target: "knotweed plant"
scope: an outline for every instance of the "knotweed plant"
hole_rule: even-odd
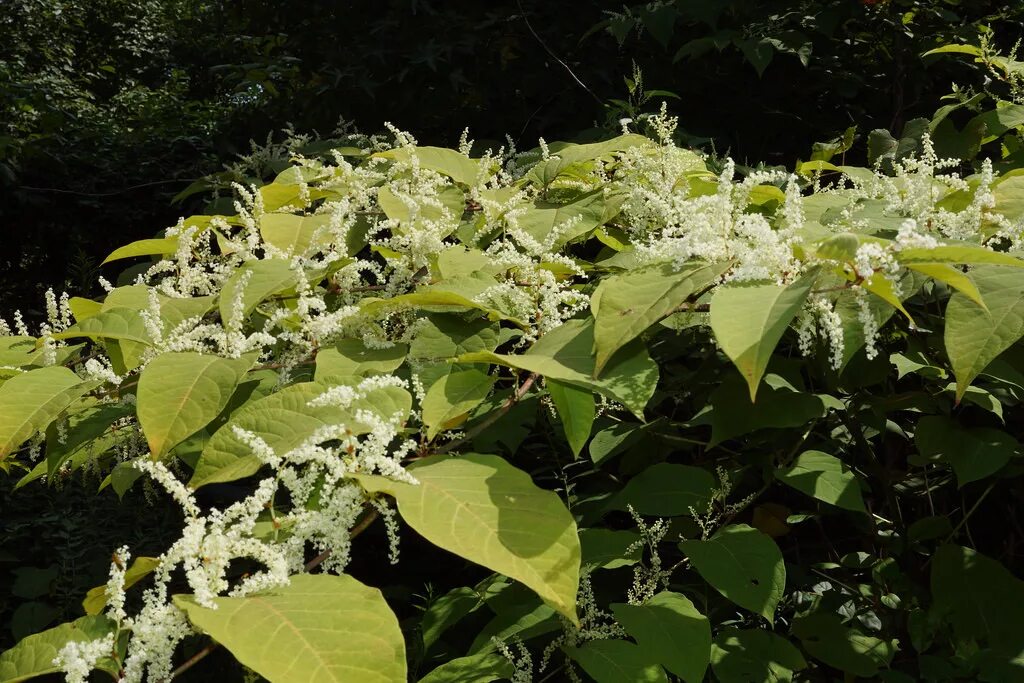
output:
[[[806,617],[784,597],[785,567],[759,506],[752,526],[735,522],[778,480],[827,504],[863,513],[874,527],[891,521],[864,508],[859,470],[804,444],[859,444],[880,434],[850,426],[855,403],[841,378],[848,366],[888,360],[888,335],[926,335],[913,312],[920,300],[949,300],[945,328],[945,347],[958,403],[985,368],[1024,333],[1005,315],[1007,291],[1020,287],[1024,228],[1018,174],[997,175],[989,161],[967,175],[960,160],[938,158],[926,136],[920,154],[889,159],[893,172],[811,162],[792,171],[740,169],[732,160],[711,160],[673,143],[676,121],[663,112],[649,121],[652,138],[633,133],[591,144],[545,143],[523,154],[510,145],[473,156],[467,135],[456,150],[424,146],[393,126],[385,136],[345,135],[326,152],[304,154],[307,139],[288,146],[290,166],[265,185],[233,185],[234,214],[186,216],[160,235],[118,248],[106,262],[133,261],[99,301],[48,293],[45,322],[33,331],[18,311],[0,325],[0,464],[23,485],[56,484],[86,469],[121,496],[134,485],[153,487],[182,510],[181,534],[158,558],[135,558],[129,546],[116,550],[108,583],[86,606],[89,616],[26,639],[0,660],[3,681],[63,670],[69,682],[84,682],[95,668],[125,682],[168,681],[214,648],[181,645],[210,638],[268,681],[397,681],[419,666],[382,594],[346,575],[355,537],[382,518],[393,563],[399,556],[399,519],[436,545],[508,578],[482,602],[519,583],[536,602],[534,621],[559,620],[554,630],[492,629],[464,656],[441,663],[433,682],[466,666],[490,667],[513,680],[532,680],[534,659],[525,641],[549,633],[536,651],[541,673],[601,679],[608,659],[697,682],[732,641],[711,643],[710,612],[721,635],[722,611],[695,605],[676,580],[687,572],[747,614],[739,639],[750,639],[781,610]],[[686,662],[651,645],[648,609],[691,620]],[[557,431],[533,472],[558,472],[559,492],[536,485],[518,455],[539,415]],[[779,425],[803,431],[782,451],[749,441],[760,459],[746,459],[740,438]],[[610,608],[593,575],[610,567],[633,568]],[[602,470],[640,439],[663,439],[657,461],[635,451],[617,476]],[[232,482],[246,492],[224,506],[204,505],[200,491]],[[555,454],[579,457],[589,442],[591,474],[577,482]],[[998,333],[980,346],[970,327],[987,315]],[[683,374],[711,393],[704,403],[674,379]],[[619,527],[584,538],[607,514],[620,514]],[[613,544],[624,533],[617,552],[594,555],[587,538]],[[829,479],[831,488],[808,485],[795,468]],[[805,402],[775,417],[765,401],[787,405],[796,396]],[[764,469],[764,486],[740,484],[755,466]],[[816,618],[838,620],[843,612],[815,603]],[[827,378],[809,388],[798,362]],[[723,552],[747,558],[738,566],[721,564]],[[882,662],[891,662],[892,641],[881,639]],[[804,646],[824,666],[835,662]],[[266,154],[239,162],[263,165]]]

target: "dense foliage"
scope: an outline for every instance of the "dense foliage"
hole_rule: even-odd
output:
[[[1018,161],[1024,117],[1020,63],[982,44],[944,47],[992,73],[992,89],[960,93],[935,115],[866,138],[870,168],[843,163],[851,139],[822,146],[791,170],[744,166],[678,146],[676,118],[638,113],[616,137],[586,144],[542,143],[534,149],[427,146],[393,127],[388,135],[345,134],[264,148],[235,169],[250,181],[214,190],[207,211],[112,252],[107,263],[132,262],[99,298],[46,295],[46,322],[29,327],[20,313],[1,324],[0,463],[23,496],[41,487],[93,482],[103,497],[138,495],[176,507],[179,523],[157,549],[151,539],[115,539],[108,582],[86,593],[81,618],[26,636],[0,657],[0,682],[64,672],[70,682],[96,676],[128,681],[204,678],[204,665],[274,681],[512,680],[681,681],[874,680],[1024,680],[1024,584],[1020,579],[1020,407],[1024,397],[1024,174]],[[21,593],[40,598],[57,577],[46,570],[19,574]],[[270,183],[259,183],[260,170],[284,160]]]

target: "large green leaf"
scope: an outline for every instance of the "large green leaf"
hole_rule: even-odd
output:
[[[998,252],[979,246],[963,244],[959,245],[943,245],[927,248],[909,248],[901,250],[898,254],[899,262],[907,265],[921,263],[934,263],[978,265],[982,264],[1011,266],[1020,268],[1024,266],[1024,260],[1016,256],[1002,252]]]
[[[221,317],[224,322],[231,321],[235,304],[240,296],[242,320],[246,318],[258,304],[270,296],[294,288],[297,283],[297,276],[287,259],[267,259],[247,263],[235,270],[225,283],[220,293],[219,306]],[[246,283],[243,291],[239,292],[243,282]]]
[[[954,545],[943,545],[937,549],[932,559],[930,578],[934,616],[951,625],[954,635],[963,642],[981,642],[1011,657],[1016,657],[1024,648],[1024,583],[997,561],[974,550]]]
[[[336,406],[308,406],[309,402],[326,391],[327,386],[319,383],[299,383],[242,406],[217,430],[203,449],[190,483],[192,488],[214,483],[233,481],[257,473],[262,463],[249,446],[234,434],[235,427],[257,434],[278,454],[283,454],[301,444],[323,426],[334,424],[346,424],[355,435],[365,433],[370,427],[356,421],[353,415],[360,408],[388,418],[398,414],[403,421],[411,406],[411,397],[407,391],[398,387],[385,387],[372,390],[363,398],[356,400],[347,410]]]
[[[271,245],[279,250],[288,257],[300,255],[304,255],[313,243],[314,237],[327,226],[330,220],[330,214],[321,214],[310,216],[305,216],[281,213],[268,213],[261,216],[259,228],[261,236],[266,243]]]
[[[961,399],[968,386],[994,359],[1024,335],[1024,273],[1016,268],[982,265],[972,270],[971,277],[977,286],[986,305],[987,310],[964,294],[956,293],[950,299],[946,309],[946,321],[944,337],[946,349],[957,383],[957,401]]]
[[[711,285],[726,271],[730,264],[689,263],[680,268],[670,263],[645,267],[603,279],[592,297],[591,304],[595,319],[595,372],[600,373],[615,352],[638,336],[651,326],[675,311],[685,302]]]
[[[609,508],[623,510],[630,506],[639,514],[666,517],[691,514],[691,509],[703,514],[716,486],[715,478],[705,469],[686,465],[667,463],[658,463],[647,468],[631,479],[609,503]]]
[[[732,602],[773,622],[775,609],[783,594],[786,578],[785,566],[779,548],[769,536],[744,524],[723,527],[711,539],[683,541],[680,546],[694,567],[707,582]]]
[[[402,147],[378,153],[372,156],[397,160],[408,163],[414,155],[420,167],[432,170],[447,176],[456,182],[469,186],[474,186],[481,171],[481,159],[472,159],[454,150],[436,147],[423,146],[421,147]]]
[[[125,572],[123,587],[128,589],[152,573],[160,565],[160,559],[153,557],[140,556],[133,559],[132,563]],[[88,592],[82,602],[83,610],[89,615],[96,615],[101,613],[106,606],[108,598],[106,584],[92,588]]]
[[[590,390],[581,388],[552,379],[548,379],[546,385],[553,404],[562,422],[563,430],[574,456],[578,457],[590,436],[596,412],[594,396]]]
[[[928,459],[937,459],[948,463],[955,473],[960,487],[968,483],[986,478],[1001,469],[1019,451],[1019,443],[1015,438],[1003,431],[987,427],[965,428],[952,419],[942,416],[925,416],[918,421],[914,436],[916,445],[921,455]]]
[[[611,608],[617,621],[636,642],[649,661],[657,662],[687,683],[701,683],[710,660],[711,630],[707,617],[700,613],[688,598],[678,593],[662,591],[641,605],[612,604]]]
[[[575,521],[556,493],[539,489],[528,475],[497,456],[471,454],[458,457],[434,456],[418,461],[409,467],[409,473],[419,481],[418,486],[374,476],[361,475],[356,477],[368,491],[387,493],[395,498],[401,516],[417,532],[436,545],[467,559],[521,582],[533,590],[548,604],[576,623],[576,602],[581,554]]]
[[[486,653],[457,658],[449,661],[436,668],[419,680],[419,683],[489,683],[496,680],[510,679],[514,671],[511,663],[501,655]]]
[[[348,575],[301,574],[291,577],[290,584],[261,595],[214,598],[216,609],[201,606],[189,595],[174,595],[175,604],[185,612],[192,623],[226,648],[243,664],[273,683],[390,683],[407,680],[404,640],[397,619],[378,590],[364,585]]]
[[[465,354],[459,357],[459,362],[481,362],[496,363],[538,374],[591,390],[621,402],[635,414],[642,418],[644,407],[653,395],[658,380],[658,366],[650,358],[645,348],[639,341],[635,341],[619,351],[605,369],[600,379],[594,379],[595,362],[592,350],[594,341],[594,320],[589,318],[584,320],[575,319],[567,321],[542,337],[524,354],[498,354],[482,352]]]
[[[598,683],[667,683],[668,679],[662,667],[650,659],[649,653],[637,645],[624,640],[614,639],[590,640],[577,648],[566,648],[567,654],[580,664],[585,672]]]
[[[866,512],[856,475],[845,466],[842,461],[832,455],[820,451],[810,450],[799,455],[791,465],[776,471],[776,478],[783,483],[808,495],[835,506],[858,512]]]
[[[403,344],[395,344],[386,348],[369,348],[359,339],[343,339],[332,346],[320,348],[316,357],[315,380],[322,381],[331,376],[363,376],[371,374],[386,374],[394,372],[404,361],[409,348]]]
[[[424,320],[409,348],[409,355],[415,359],[439,361],[454,358],[463,353],[494,350],[499,342],[499,330],[498,325],[485,319],[467,320],[458,315],[435,314]]]
[[[654,147],[654,142],[645,136],[636,134],[626,134],[604,141],[586,144],[564,143],[555,142],[548,146],[553,157],[536,164],[525,177],[530,181],[545,187],[561,174],[576,165],[604,157],[634,147]],[[691,152],[693,168],[704,168],[704,163],[697,154]]]
[[[427,429],[427,439],[433,439],[438,433],[446,428],[446,424],[461,416],[465,415],[483,401],[489,394],[496,380],[496,376],[488,374],[477,366],[448,373],[431,385],[423,399],[422,406],[422,420]]]
[[[789,324],[798,313],[811,290],[816,277],[807,276],[785,287],[772,284],[737,283],[722,287],[716,291],[711,303],[710,320],[715,337],[724,352],[733,362],[747,381],[752,402],[771,355]]]
[[[87,337],[94,340],[100,339],[109,340],[124,340],[146,344],[152,344],[145,323],[138,310],[122,307],[117,307],[104,310],[97,314],[79,322],[63,331],[52,335],[56,339],[66,339],[82,337]]]
[[[170,352],[159,355],[145,367],[139,380],[137,396],[137,409],[140,425],[147,440],[152,458],[159,459],[166,455],[173,447],[211,422],[227,404],[237,385],[256,359],[255,353],[235,360],[193,352]]]
[[[587,194],[567,204],[557,204],[541,201],[525,211],[517,220],[517,225],[540,244],[551,243],[550,251],[558,251],[567,243],[581,237],[603,223],[606,199],[602,189]],[[551,236],[555,230],[559,230],[558,235]]]
[[[0,683],[16,683],[40,676],[61,671],[53,662],[59,651],[70,642],[92,641],[104,637],[113,630],[113,622],[102,616],[85,616],[76,620],[27,637],[0,655]]]
[[[880,667],[888,666],[896,652],[896,643],[864,634],[860,630],[844,625],[836,615],[823,612],[817,612],[794,620],[793,631],[809,654],[824,663],[853,675],[868,678],[876,676]]]
[[[785,639],[769,631],[763,630],[743,630],[730,628],[722,631],[715,638],[711,654],[711,666],[717,679],[723,683],[792,683],[792,672],[806,668],[806,662],[798,649]]]
[[[169,238],[147,239],[136,241],[115,250],[105,258],[101,265],[117,260],[142,256],[153,256],[173,254],[177,251],[180,239],[176,237]]]
[[[84,382],[72,371],[61,366],[52,366],[17,374],[0,385],[0,460],[4,459],[35,433],[44,429],[78,398],[87,391],[96,386],[96,382]]]

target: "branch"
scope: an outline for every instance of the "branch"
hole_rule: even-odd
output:
[[[519,388],[496,410],[489,414],[487,418],[466,433],[464,437],[448,443],[436,450],[435,454],[442,454],[447,453],[470,440],[490,426],[504,415],[517,403],[524,397],[534,383],[539,377],[538,373],[531,373]]]
[[[543,40],[534,29],[520,1],[516,0],[518,8],[528,29],[533,36],[553,59],[563,66],[575,82],[587,92],[598,104],[603,106],[604,102],[587,86],[581,80],[572,70],[569,65],[556,55]]]

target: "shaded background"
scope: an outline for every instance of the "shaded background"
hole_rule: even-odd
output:
[[[630,98],[624,78],[641,69],[644,89],[667,91],[688,141],[747,160],[790,165],[816,142],[834,137],[850,126],[899,130],[906,119],[932,113],[952,82],[980,82],[968,60],[919,56],[944,41],[975,40],[980,26],[993,26],[997,40],[1009,46],[1020,37],[1024,3],[977,0],[683,0],[634,6],[626,14],[619,3],[578,0],[568,3],[533,0],[380,0],[376,2],[296,2],[292,0],[7,0],[0,4],[0,224],[4,241],[0,269],[0,308],[6,317],[17,307],[38,315],[42,292],[49,286],[95,295],[98,263],[114,246],[149,236],[202,206],[198,196],[174,206],[170,200],[197,177],[220,170],[223,164],[289,124],[299,131],[330,135],[342,117],[373,133],[389,120],[428,143],[454,145],[465,126],[477,140],[513,137],[522,148],[534,146],[539,135],[550,140],[612,134]],[[664,97],[660,93],[642,107],[654,110]]]

